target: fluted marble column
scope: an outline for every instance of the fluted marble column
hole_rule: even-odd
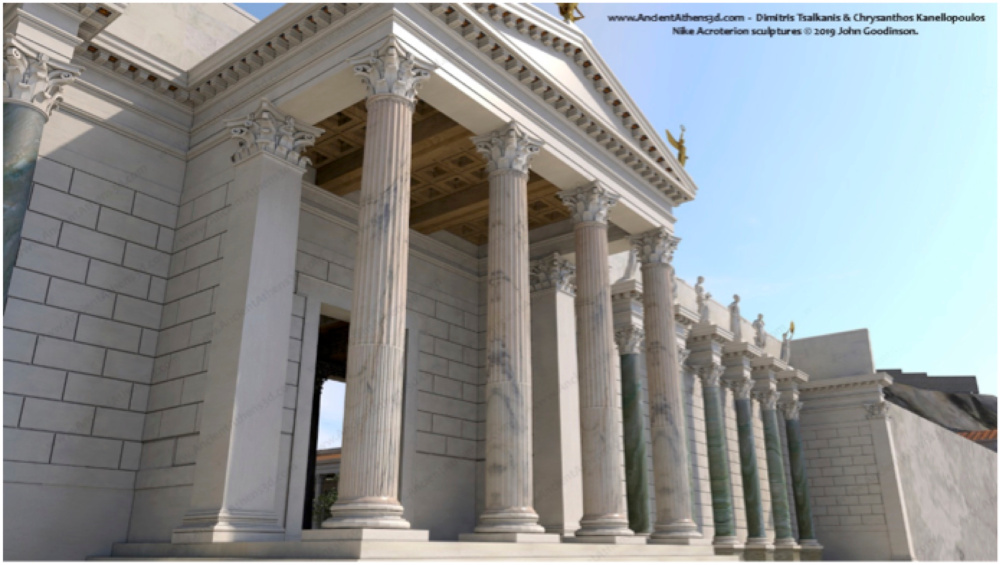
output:
[[[543,534],[544,530],[533,507],[531,344],[527,200],[528,169],[531,160],[543,143],[528,135],[516,124],[512,122],[494,132],[473,138],[476,149],[486,157],[489,177],[489,229],[488,242],[486,428],[485,509],[476,528],[476,534],[502,534],[493,536],[462,538],[496,541],[518,541],[520,537],[503,534]],[[551,541],[558,542],[558,536],[550,534]]]
[[[720,379],[724,371],[724,367],[720,365],[702,365],[698,367],[697,373],[702,385],[707,445],[715,533],[713,544],[717,546],[730,546],[738,544],[733,504],[728,449],[725,432],[725,424],[721,401]]]
[[[641,354],[644,337],[644,330],[636,326],[628,326],[615,330],[615,339],[620,357],[621,375],[622,413],[629,526],[635,533],[645,533],[650,532],[649,494],[645,429],[643,423],[641,374],[639,364],[642,360]]]
[[[677,344],[673,289],[673,275],[670,263],[679,240],[661,227],[633,238],[642,267],[644,316],[646,339],[646,356],[657,511],[657,520],[649,543],[685,544],[701,536],[692,517],[690,472],[681,368],[677,353]]]
[[[754,384],[750,376],[733,380],[729,383],[733,393],[737,425],[744,499],[748,533],[747,546],[766,546],[767,542],[763,511],[758,464],[753,427],[753,411],[751,395]]]
[[[356,61],[354,68],[369,90],[360,200],[358,244],[356,256],[348,357],[341,470],[338,498],[323,528],[410,528],[403,516],[403,508],[397,498],[400,454],[407,277],[408,267],[412,121],[417,87],[431,75],[427,65],[418,64],[392,37],[368,57]]]
[[[3,158],[4,210],[3,220],[4,242],[3,300],[5,307],[10,280],[20,246],[22,225],[29,202],[33,177],[44,125],[57,105],[61,102],[63,87],[74,82],[81,73],[80,67],[52,61],[47,54],[34,54],[20,47],[13,34],[5,34],[4,41]]]
[[[761,405],[761,415],[763,423],[769,484],[771,497],[775,536],[774,544],[776,548],[795,546],[795,541],[792,532],[785,479],[784,460],[778,424],[777,406],[778,392],[772,388],[754,391],[754,397],[758,399]]]
[[[608,261],[607,218],[609,209],[620,199],[601,184],[597,182],[576,189],[560,192],[559,196],[572,212],[574,222],[577,275],[576,311],[583,479],[584,517],[573,541],[618,542],[634,534],[628,527],[621,431],[615,413],[617,409],[615,351]]]
[[[799,542],[802,547],[804,556],[810,552],[817,553],[822,549],[815,537],[807,477],[805,458],[802,446],[799,413],[803,403],[798,400],[798,391],[792,391],[782,396],[778,406],[785,420],[790,469],[799,536]]]

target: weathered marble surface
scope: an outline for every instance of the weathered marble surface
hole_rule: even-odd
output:
[[[715,535],[714,544],[731,544],[735,542],[736,531],[735,518],[733,510],[731,481],[729,476],[730,468],[725,432],[725,425],[721,402],[720,379],[724,366],[700,366],[697,372],[702,384],[709,465]]]
[[[642,420],[640,369],[639,364],[643,362],[642,356],[634,353],[620,355],[622,386],[622,401],[629,526],[635,533],[650,533],[649,493],[645,431]]]
[[[533,506],[531,350],[527,199],[528,166],[533,155],[539,151],[542,142],[527,135],[513,122],[499,130],[473,139],[477,149],[486,156],[490,190],[489,216],[487,304],[486,459],[485,491],[486,507],[476,528],[476,534],[507,534],[544,533]],[[516,536],[493,541],[524,541]]]
[[[584,515],[576,537],[598,536],[610,540],[617,537],[634,535],[628,524],[621,436],[615,412],[617,408],[615,380],[617,376],[608,263],[607,212],[619,199],[598,182],[577,189],[560,192],[559,196],[573,213],[577,270],[577,287],[576,304],[583,484]]]
[[[403,508],[398,500],[406,310],[409,240],[411,141],[416,87],[429,77],[429,70],[417,64],[411,55],[404,52],[392,36],[374,54],[355,63],[355,72],[362,77],[369,91],[367,124],[362,171],[357,258],[355,266],[348,360],[339,497],[323,527],[348,528],[409,528],[409,524],[402,516]]]
[[[10,280],[20,246],[22,225],[29,201],[39,146],[46,119],[44,114],[32,107],[5,101],[3,112],[4,145],[3,152],[4,213],[3,220],[4,246],[3,297],[6,304]]]
[[[755,442],[753,431],[753,409],[749,389],[753,385],[749,378],[747,383],[734,387],[735,407],[740,455],[741,470],[748,535],[748,540],[764,540],[766,536]]]
[[[663,228],[641,234],[632,241],[638,247],[638,257],[642,264],[644,315],[644,323],[646,334],[646,355],[657,508],[657,521],[650,539],[651,543],[688,543],[691,539],[701,537],[693,520],[690,489],[690,470],[682,382],[677,351],[676,327],[674,318],[673,275],[670,262],[679,240]]]
[[[770,487],[776,546],[795,544],[792,532],[785,479],[783,450],[781,444],[780,432],[778,427],[777,392],[772,390],[755,393],[761,404],[761,415],[763,423],[768,474]]]

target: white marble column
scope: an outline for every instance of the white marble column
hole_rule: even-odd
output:
[[[235,176],[230,186],[227,227],[219,287],[215,299],[215,314],[198,445],[190,507],[173,536],[174,543],[248,541],[284,539],[284,530],[275,508],[275,495],[279,482],[278,460],[285,387],[287,348],[291,322],[302,176],[309,161],[301,154],[322,130],[300,124],[278,112],[266,99],[261,101],[258,108],[246,118],[225,123],[240,144],[234,156]]]
[[[682,379],[677,354],[676,325],[674,319],[673,275],[670,263],[679,240],[662,227],[633,238],[642,267],[647,374],[653,449],[654,477],[657,506],[657,520],[649,543],[684,544],[701,537],[692,518],[690,467],[688,455]]]
[[[488,283],[487,292],[485,498],[486,507],[472,536],[462,536],[463,540],[500,541],[519,541],[524,537],[519,534],[544,534],[533,506],[530,299],[528,242],[527,193],[528,168],[531,160],[543,143],[528,135],[516,124],[512,122],[496,131],[472,138],[477,150],[486,157],[489,182]],[[551,534],[547,539],[557,542],[559,537]]]
[[[398,498],[405,335],[407,273],[408,267],[412,121],[417,87],[430,76],[430,70],[404,51],[392,37],[371,55],[355,62],[354,70],[368,87],[367,123],[362,170],[358,242],[355,267],[350,331],[339,498],[323,528],[410,528]]]
[[[615,413],[618,408],[616,393],[617,368],[611,303],[608,258],[608,210],[620,199],[601,184],[596,182],[577,189],[560,192],[559,196],[572,212],[574,222],[577,275],[576,309],[583,479],[584,515],[574,541],[617,542],[634,534],[628,527],[627,502],[625,489],[622,430]],[[642,537],[634,537],[637,542],[645,542]]]

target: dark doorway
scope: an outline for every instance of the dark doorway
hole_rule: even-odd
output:
[[[349,323],[322,314],[320,320],[315,379],[310,428],[310,435],[303,519],[303,529],[319,528],[327,505],[335,498],[338,481],[344,394],[348,343]],[[326,424],[326,428],[321,430],[321,422]],[[317,480],[319,474],[324,475]]]

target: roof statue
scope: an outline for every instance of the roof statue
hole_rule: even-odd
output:
[[[579,3],[557,3],[560,14],[566,23],[572,23],[585,17],[579,9],[578,7]]]
[[[684,166],[688,157],[687,155],[684,136],[686,129],[684,125],[680,125],[681,134],[679,140],[674,138],[668,128],[666,132],[670,145],[677,149],[678,153],[677,158],[681,165]]]

